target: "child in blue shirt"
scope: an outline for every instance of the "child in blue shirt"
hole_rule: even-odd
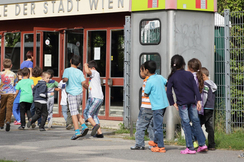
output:
[[[145,76],[149,76],[144,92],[146,97],[149,96],[153,112],[153,125],[155,132],[155,134],[154,141],[149,141],[148,145],[153,146],[150,151],[155,152],[160,152],[165,153],[166,151],[164,146],[163,133],[163,128],[162,130],[163,124],[163,117],[167,107],[169,106],[167,97],[165,89],[165,84],[166,86],[167,81],[163,76],[155,74],[156,68],[156,62],[154,61],[148,61],[144,63],[144,72]]]

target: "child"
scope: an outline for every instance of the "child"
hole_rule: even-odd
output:
[[[208,133],[208,150],[215,150],[214,133],[213,122],[214,124],[213,116],[215,100],[215,92],[217,91],[217,87],[215,83],[211,80],[209,78],[209,72],[207,68],[203,67],[202,70],[204,82],[203,97],[203,99],[202,104],[203,102],[204,115],[199,115],[201,125],[205,124],[206,130]]]
[[[163,133],[163,128],[162,130],[163,124],[163,117],[167,107],[169,106],[166,94],[165,87],[167,81],[163,76],[155,74],[156,69],[156,65],[155,61],[146,61],[144,64],[144,74],[149,77],[146,84],[144,92],[145,97],[149,97],[151,104],[153,112],[153,125],[155,134],[154,141],[149,141],[148,145],[153,146],[150,151],[155,152],[160,152],[165,153],[166,151],[164,146]]]
[[[21,81],[19,81],[16,87],[16,92],[15,97],[17,96],[20,90],[21,90],[20,99],[20,108],[21,126],[17,129],[22,130],[24,130],[26,122],[25,119],[25,113],[27,114],[28,120],[31,118],[30,108],[33,101],[33,99],[32,88],[34,87],[34,83],[33,80],[29,79],[30,71],[29,69],[25,67],[22,70],[23,77]]]
[[[48,128],[51,128],[52,124],[53,110],[54,104],[54,92],[55,88],[58,88],[58,82],[54,80],[52,80],[52,78],[54,75],[54,71],[52,69],[48,69],[47,72],[51,74],[51,76],[49,82],[47,83],[48,93],[49,93],[47,102],[48,118]],[[53,95],[49,95],[52,93]]]
[[[72,119],[74,126],[75,131],[75,135],[71,137],[71,140],[74,140],[78,138],[86,135],[88,131],[88,129],[83,120],[83,119],[79,113],[79,108],[82,102],[82,90],[83,92],[82,85],[86,90],[88,87],[86,81],[83,74],[81,70],[77,69],[80,63],[80,58],[78,55],[74,55],[70,61],[71,65],[71,67],[65,69],[62,77],[64,82],[66,83],[66,90],[67,94],[68,104],[72,118]],[[80,132],[78,124],[78,120],[79,121],[82,127],[82,131]]]
[[[3,64],[5,71],[0,72],[1,85],[0,86],[1,101],[0,120],[0,126],[2,130],[4,127],[4,120],[6,116],[6,118],[5,123],[6,121],[6,126],[5,130],[8,131],[10,131],[10,127],[12,112],[13,105],[14,99],[14,94],[16,93],[14,87],[14,86],[18,79],[16,75],[16,74],[11,71],[12,65],[12,61],[9,59],[4,59],[3,62]]]
[[[38,81],[37,85],[33,88],[33,92],[35,107],[36,111],[35,115],[31,118],[29,120],[27,124],[28,129],[33,123],[35,123],[41,116],[41,123],[39,127],[40,132],[41,131],[45,131],[45,130],[44,126],[47,119],[48,114],[47,109],[47,100],[48,96],[46,83],[48,83],[50,78],[51,74],[47,72],[43,72],[42,77],[42,79]]]
[[[67,94],[65,89],[66,87],[66,83],[63,82],[63,80],[61,80],[58,85],[58,88],[62,90],[61,96],[61,100],[60,104],[62,107],[62,113],[66,122],[66,128],[67,130],[71,129],[72,125],[72,119],[70,114],[70,112],[68,116],[68,112],[67,99]]]
[[[151,108],[151,105],[149,97],[145,97],[144,94],[146,83],[149,77],[144,75],[144,64],[142,64],[140,68],[140,74],[142,78],[144,78],[142,89],[142,102],[136,125],[136,131],[135,135],[136,145],[132,147],[131,146],[131,150],[144,150],[145,148],[144,138],[145,134],[145,130],[148,129],[150,140],[151,141],[155,140],[154,139],[154,134],[152,122],[153,120],[153,112]]]
[[[33,68],[32,77],[29,78],[32,79],[34,83],[34,85],[35,87],[37,83],[39,83],[37,82],[43,78],[41,77],[42,75],[43,70],[39,67],[37,67],[37,66]],[[35,106],[34,102],[33,102],[30,109],[32,117],[33,116],[35,115]],[[38,121],[38,126],[41,122],[41,117]],[[32,128],[36,127],[35,126],[35,124],[31,125],[33,126]]]
[[[16,120],[14,123],[14,125],[21,125],[20,120],[20,105],[19,103],[21,90],[16,97],[13,104],[13,114]],[[17,84],[22,78],[22,73],[20,68],[17,73],[18,80]],[[16,84],[15,86],[15,91],[16,89]]]
[[[181,119],[182,126],[185,134],[186,143],[186,147],[187,147],[185,150],[181,151],[181,154],[195,154],[196,152],[194,149],[193,144],[192,137],[192,133],[194,133],[198,138],[199,148],[198,146],[197,152],[199,152],[207,151],[207,147],[205,144],[205,137],[201,128],[197,110],[201,110],[201,97],[193,76],[190,72],[184,70],[185,66],[185,62],[183,57],[179,55],[174,55],[171,59],[171,72],[168,78],[167,90],[167,94],[170,105],[174,105],[174,106],[179,112]],[[175,96],[176,94],[177,103],[174,103],[173,97],[172,88],[174,88]],[[192,122],[193,126],[193,131],[195,131],[196,132],[192,132],[190,125],[190,121]]]
[[[84,116],[85,120],[91,123],[93,127],[93,130],[97,130],[97,135],[95,131],[92,131],[91,137],[92,136],[99,138],[103,138],[104,137],[100,128],[100,124],[98,116],[99,111],[102,105],[104,96],[103,95],[100,79],[100,75],[98,71],[95,69],[97,69],[97,65],[95,61],[93,60],[89,62],[87,63],[89,64],[85,63],[84,66],[85,72],[90,76],[89,83],[89,89],[88,87],[89,92],[89,96],[87,102],[86,107],[84,111]]]

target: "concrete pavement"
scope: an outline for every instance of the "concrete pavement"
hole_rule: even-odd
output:
[[[85,138],[81,138],[75,141],[69,140],[74,133],[74,130],[66,130],[64,126],[53,126],[53,128],[44,132],[40,132],[37,128],[33,130],[32,129],[28,129],[21,131],[17,129],[18,126],[11,125],[11,129],[9,133],[4,130],[0,130],[0,159],[14,160],[18,161],[35,162],[41,162],[80,161],[93,161],[116,162],[131,161],[136,162],[143,161],[158,161],[173,162],[177,161],[184,162],[221,162],[225,161],[236,162],[243,162],[244,158],[238,158],[238,155],[242,152],[238,151],[217,150],[203,154],[189,155],[181,155],[180,152],[185,147],[177,146],[165,146],[167,151],[166,153],[153,153],[149,150],[135,151],[130,150],[130,146],[134,145],[136,141],[130,140],[125,140],[113,135],[107,135],[102,139],[97,139],[92,137],[88,134]],[[107,132],[111,132],[109,129]]]

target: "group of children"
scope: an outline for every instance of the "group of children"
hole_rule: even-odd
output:
[[[89,130],[85,123],[85,122],[90,122],[93,127],[91,135],[98,138],[103,138],[103,134],[100,128],[100,123],[98,117],[98,113],[103,101],[103,94],[100,81],[100,73],[96,70],[97,66],[96,61],[91,61],[88,63],[84,64],[84,69],[87,75],[90,77],[89,84],[87,84],[83,72],[77,68],[80,64],[80,56],[74,55],[70,61],[72,67],[65,69],[62,79],[59,83],[51,79],[55,73],[50,69],[44,72],[38,67],[33,68],[32,77],[30,77],[30,70],[26,67],[18,71],[17,75],[11,71],[12,63],[10,59],[4,59],[3,63],[4,71],[0,73],[1,84],[0,88],[1,98],[0,123],[0,129],[4,129],[4,121],[5,119],[6,126],[5,130],[10,132],[10,127],[12,112],[16,120],[13,124],[20,125],[18,129],[25,130],[26,122],[25,114],[27,114],[28,121],[27,123],[27,127],[35,128],[35,123],[38,119],[39,131],[45,131],[45,125],[47,120],[48,122],[47,126],[51,128],[54,102],[54,91],[62,90],[62,97],[60,105],[62,106],[62,111],[66,122],[70,112],[75,131],[75,135],[71,137],[72,141],[87,134]],[[88,89],[89,91],[89,95],[84,114],[85,121],[83,119],[79,112],[79,110],[82,100],[83,88]],[[78,122],[80,122],[82,128],[80,131]],[[66,129],[71,127],[71,123],[67,125]]]
[[[174,55],[171,59],[171,72],[168,77],[167,81],[163,76],[155,74],[156,68],[156,63],[153,61],[146,61],[140,68],[140,74],[142,78],[144,78],[142,89],[142,102],[136,125],[136,129],[135,138],[136,142],[135,146],[131,147],[131,150],[144,150],[145,148],[144,138],[145,132],[148,129],[150,139],[149,143],[149,149],[153,152],[160,152],[165,153],[163,130],[163,120],[166,109],[169,105],[173,105],[179,112],[181,119],[181,125],[185,133],[186,149],[181,151],[181,154],[194,154],[197,152],[205,152],[209,150],[215,150],[213,122],[213,114],[215,98],[215,94],[217,87],[215,83],[209,79],[209,72],[206,67],[202,67],[201,63],[198,59],[194,58],[188,61],[187,72],[185,69],[185,63],[184,58],[180,55]],[[205,143],[206,140],[201,127],[204,123],[208,134],[208,148]],[[197,141],[198,142],[197,151],[192,143]],[[173,90],[176,97],[176,102],[173,97]]]

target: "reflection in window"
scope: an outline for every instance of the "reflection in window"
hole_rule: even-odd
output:
[[[17,71],[20,67],[20,53],[21,41],[20,43],[21,38],[21,34],[19,33],[6,33],[5,36],[5,58],[11,59],[13,67],[12,65],[12,71],[17,72]]]
[[[141,33],[140,38],[141,44],[159,44],[160,42],[161,32],[160,21],[158,20],[142,20],[140,24],[140,35]]]
[[[159,55],[160,54],[154,53],[150,53],[152,54],[141,54],[140,59],[140,66],[147,61],[151,60],[155,61],[157,66],[156,71],[157,74],[161,74],[161,67],[160,69],[161,65],[161,59]]]
[[[28,51],[33,51],[33,44],[34,46],[33,39],[33,34],[24,34],[24,59],[25,61],[27,59],[26,55]]]

